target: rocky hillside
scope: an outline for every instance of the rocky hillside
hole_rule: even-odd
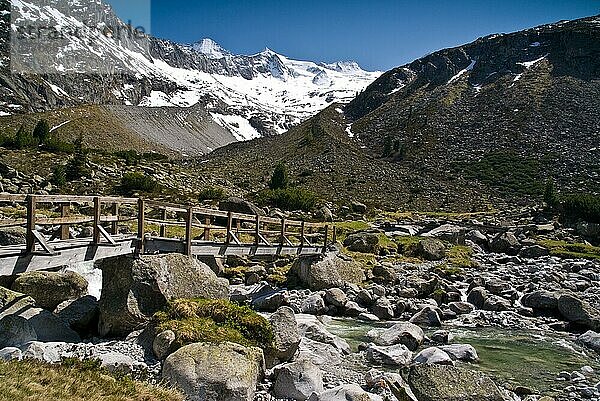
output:
[[[286,160],[300,184],[337,200],[354,198],[389,207],[470,209],[492,204],[501,208],[506,205],[501,199],[520,203],[540,199],[547,179],[554,178],[562,192],[600,192],[600,124],[597,117],[600,104],[600,18],[595,17],[549,25],[511,34],[487,36],[465,46],[440,51],[385,73],[347,106],[332,107],[282,137],[237,145],[217,151],[203,167],[240,181],[263,181],[277,160]],[[241,173],[247,167],[258,170],[252,179]],[[216,166],[230,166],[222,174]],[[309,136],[311,147],[305,145]]]
[[[205,131],[199,126],[190,127],[193,136],[210,138],[190,147],[194,154],[228,143],[232,135],[239,140],[282,133],[336,101],[348,102],[361,90],[378,77],[381,73],[363,71],[354,61],[329,64],[293,60],[268,49],[253,55],[233,55],[208,38],[193,45],[183,45],[135,32],[115,15],[109,6],[101,1],[52,0],[41,3],[37,0],[8,2],[4,0],[0,2],[0,97],[0,115],[4,116],[88,105],[139,106],[149,108],[177,107],[184,109],[200,105],[208,112],[208,118],[230,133],[215,139],[214,130]]]

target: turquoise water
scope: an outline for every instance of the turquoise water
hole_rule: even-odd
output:
[[[545,393],[564,387],[564,383],[556,382],[558,372],[578,370],[587,365],[592,367],[600,374],[600,357],[592,351],[585,350],[574,344],[571,337],[556,332],[546,333],[522,331],[514,331],[490,328],[470,329],[447,327],[454,336],[453,343],[471,344],[477,351],[481,361],[477,364],[461,364],[461,366],[487,373],[501,383],[507,383],[524,386]],[[366,341],[366,332],[376,327],[389,327],[391,323],[367,323],[346,319],[335,319],[326,327],[333,333],[345,339],[356,352],[359,343]],[[600,375],[590,377],[593,385],[600,379]]]

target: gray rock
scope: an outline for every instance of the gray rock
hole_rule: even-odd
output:
[[[448,304],[448,306],[450,310],[458,315],[462,315],[470,313],[474,311],[475,310],[474,306],[470,303],[466,302],[452,302]]]
[[[599,353],[600,353],[600,334],[596,332],[590,330],[578,337],[577,341],[578,343],[587,347]]]
[[[439,348],[445,352],[450,356],[452,360],[457,360],[465,362],[478,362],[479,358],[477,352],[474,347],[468,344],[454,344],[441,346]]]
[[[451,333],[445,330],[438,330],[431,335],[430,338],[432,342],[440,344],[448,344],[451,340],[453,337]]]
[[[81,298],[73,300],[68,300],[58,305],[54,312],[54,314],[68,326],[81,333],[96,331],[99,314],[99,304],[95,297],[91,296],[86,296]]]
[[[359,320],[369,322],[376,322],[381,320],[380,318],[373,314],[367,313],[360,313],[357,318]]]
[[[19,348],[13,347],[5,347],[7,348],[0,349],[0,361],[4,361],[7,362],[16,360],[17,361],[21,361],[23,358],[22,352]]]
[[[490,245],[491,251],[495,253],[502,253],[510,255],[515,255],[518,253],[520,246],[519,242],[513,233],[507,232],[498,235],[493,239]]]
[[[300,284],[314,291],[324,290],[322,289],[341,287],[346,283],[361,284],[364,279],[364,273],[360,265],[351,258],[337,252],[330,252],[324,255],[310,256],[299,257],[293,264],[290,273],[296,276],[299,280]]]
[[[372,344],[370,344],[366,351],[367,358],[370,362],[382,365],[397,366],[406,366],[410,364],[413,356],[412,352],[404,345],[400,344],[389,346],[379,346]]]
[[[421,326],[436,327],[440,327],[442,323],[441,322],[441,317],[436,309],[430,306],[426,306],[413,316],[408,322]]]
[[[231,197],[224,200],[219,203],[219,209],[224,211],[228,211],[245,214],[254,215],[264,216],[265,212],[262,209],[250,202],[237,197]]]
[[[543,290],[539,290],[531,293],[525,294],[520,301],[523,306],[531,308],[535,310],[551,312],[555,312],[558,311],[558,301],[560,294]]]
[[[413,359],[414,363],[419,364],[425,364],[429,365],[431,364],[448,365],[453,365],[453,361],[449,355],[441,349],[437,347],[431,347],[423,350],[418,353]]]
[[[35,331],[38,341],[45,342],[54,342],[77,343],[81,341],[81,339],[79,335],[53,314],[45,309],[29,307],[18,314],[20,316],[28,320]]]
[[[352,317],[356,317],[363,313],[367,313],[367,309],[360,307],[356,302],[352,301],[348,301],[345,305],[344,310],[344,314],[347,316]]]
[[[301,336],[319,342],[333,346],[335,349],[344,354],[350,354],[351,349],[347,342],[343,339],[329,332],[320,321],[313,316],[303,315],[297,315],[298,329]]]
[[[315,215],[315,216],[319,221],[326,222],[333,222],[333,214],[329,208],[325,206],[322,206],[322,207],[318,209]]]
[[[496,295],[489,295],[485,300],[484,304],[482,308],[483,310],[499,312],[497,311],[506,311],[511,309],[512,305],[510,301],[506,299]]]
[[[61,353],[64,343],[56,342],[43,342],[33,341],[35,342],[30,342],[24,345],[20,348],[24,359],[31,359],[53,364],[59,363],[62,360]]]
[[[483,374],[475,371],[458,368],[450,366],[430,365],[416,365],[411,369],[408,379],[409,384],[415,395],[419,401],[503,401],[504,399],[500,391],[493,381]]]
[[[422,329],[414,324],[410,323],[398,323],[387,329],[375,329],[371,330],[367,333],[367,337],[373,342],[378,345],[387,346],[399,344],[405,344],[409,350],[414,351],[423,343],[424,337],[424,333]]]
[[[348,301],[346,294],[341,289],[337,288],[330,288],[325,291],[325,299],[327,303],[336,307],[344,307]]]
[[[264,363],[262,351],[257,348],[247,348],[237,344],[229,343],[215,344],[197,343],[183,347],[168,357],[164,362],[162,374],[167,383],[180,389],[190,401],[253,401],[257,384],[261,379],[264,373]]]
[[[282,362],[290,361],[298,351],[300,342],[300,336],[295,315],[292,309],[288,307],[282,307],[270,316],[269,320],[272,326],[275,338],[274,347],[274,358]]]
[[[482,287],[475,287],[469,292],[467,297],[467,301],[478,309],[482,309],[489,294],[486,289]]]
[[[17,315],[8,315],[0,319],[0,348],[13,347],[22,345],[28,342],[35,341],[38,339],[36,333],[30,322],[26,319]]]
[[[469,231],[466,235],[466,239],[471,241],[476,244],[485,248],[487,248],[489,244],[489,241],[487,237],[479,231],[477,230],[471,230],[473,231]]]
[[[588,328],[595,331],[600,331],[600,312],[584,301],[570,294],[562,294],[558,300],[558,309],[561,315],[568,321]]]
[[[446,248],[445,244],[441,241],[437,239],[430,238],[426,238],[419,242],[416,249],[417,255],[429,261],[438,261],[443,259],[446,255]]]
[[[127,256],[103,260],[99,264],[103,277],[103,285],[100,303],[100,315],[99,332],[101,336],[125,336],[146,323],[153,314],[165,306],[168,300],[180,298],[199,298],[228,299],[228,280],[218,278],[208,266],[192,258],[178,254],[168,254],[170,255],[144,256],[137,258]]]
[[[375,254],[379,252],[379,238],[377,234],[365,232],[360,233],[352,234],[347,237],[344,241],[344,246],[349,250],[353,252],[366,253],[370,253]]]
[[[361,202],[353,201],[351,204],[352,211],[355,213],[361,214],[365,214],[367,210],[367,206]]]
[[[309,398],[309,401],[382,401],[382,398],[378,395],[366,392],[361,387],[356,384],[345,384],[326,391],[318,395],[315,394]]]
[[[327,311],[324,299],[319,293],[313,293],[308,297],[304,300],[300,308],[302,313],[308,314],[319,315],[324,313]]]
[[[174,332],[170,330],[166,330],[158,334],[153,340],[152,347],[154,354],[159,360],[163,360],[175,351],[174,343],[176,339],[176,336]]]
[[[70,299],[76,299],[85,296],[87,292],[88,283],[83,277],[74,272],[56,273],[58,272],[37,272],[25,273],[19,276],[12,285],[12,290],[32,297],[38,306],[48,310],[52,311],[61,303]]]
[[[538,245],[534,245],[534,246],[525,247],[520,250],[518,254],[519,257],[529,259],[533,259],[546,256],[550,255],[548,249]]]
[[[323,376],[321,370],[309,360],[305,359],[300,360],[275,367],[275,380],[273,386],[273,394],[279,399],[283,399],[301,401],[305,401],[314,393],[318,394],[324,392],[323,381]]]
[[[106,353],[97,355],[96,357],[100,362],[102,368],[112,373],[116,373],[126,375],[130,375],[148,367],[143,363],[135,360],[131,357],[117,352]]]
[[[14,227],[10,228],[5,228],[0,230],[0,246],[21,245],[26,243],[26,230],[21,227]]]
[[[374,315],[383,320],[390,320],[394,318],[394,309],[392,305],[388,299],[384,297],[380,297],[382,298],[378,298],[374,305],[371,308]]]

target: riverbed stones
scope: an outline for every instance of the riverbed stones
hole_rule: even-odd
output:
[[[558,301],[560,294],[553,292],[543,290],[540,290],[525,294],[520,301],[523,306],[531,308],[537,311],[554,313],[558,311]]]
[[[370,362],[381,365],[396,366],[406,366],[410,364],[413,356],[412,352],[404,345],[400,344],[389,346],[379,346],[372,344],[366,349],[366,357]]]
[[[600,353],[600,334],[594,331],[590,330],[578,337],[577,341],[578,343],[596,351],[596,352]]]
[[[588,303],[578,298],[571,294],[562,294],[558,300],[558,309],[561,315],[568,321],[588,328],[592,330],[599,331],[600,329],[600,312]]]
[[[348,301],[348,298],[345,293],[341,289],[337,288],[330,288],[325,291],[325,299],[327,303],[336,307],[344,307]]]
[[[390,301],[386,297],[382,297],[377,299],[377,300],[371,309],[373,314],[378,318],[384,320],[390,320],[394,318],[394,309]]]
[[[382,398],[378,395],[366,392],[361,387],[356,384],[345,384],[325,391],[320,394],[313,394],[309,399],[309,401],[382,401]]]
[[[264,374],[264,363],[262,351],[258,348],[241,346],[237,344],[227,342],[219,344],[199,343],[188,345],[171,354],[164,362],[162,374],[167,383],[180,389],[190,401],[253,401],[257,384]]]
[[[0,348],[19,346],[28,342],[37,340],[37,336],[33,327],[27,319],[17,315],[9,315],[0,319]]]
[[[416,365],[412,367],[408,377],[408,381],[412,390],[419,401],[503,401],[504,399],[500,391],[490,378],[481,373],[451,366],[431,365]]]
[[[474,363],[479,361],[479,357],[474,347],[468,344],[452,344],[450,345],[445,345],[438,347],[443,351],[450,356],[451,359],[455,361],[470,362]]]
[[[293,264],[290,270],[290,274],[295,275],[301,285],[314,291],[342,287],[345,283],[361,284],[365,278],[364,273],[360,265],[351,258],[338,252],[330,252],[324,255],[308,256],[299,257]]]
[[[461,315],[468,314],[474,311],[474,306],[470,303],[457,301],[459,302],[452,302],[447,305],[450,310],[458,315]]]
[[[313,316],[305,315],[297,315],[298,326],[298,330],[301,336],[315,341],[333,346],[336,350],[343,354],[349,354],[351,350],[350,346],[345,340],[329,332],[320,321]]]
[[[481,287],[476,287],[471,289],[467,297],[467,301],[478,309],[482,309],[489,294],[485,288]]]
[[[100,313],[99,332],[101,336],[124,336],[142,326],[159,310],[165,306],[168,300],[182,298],[228,299],[228,280],[218,278],[208,266],[192,258],[178,254],[168,255],[147,255],[137,258],[126,256],[103,260],[99,264],[103,277],[102,293],[99,305]]]
[[[405,345],[409,350],[414,351],[423,343],[424,337],[424,332],[420,327],[414,324],[402,322],[404,323],[398,323],[387,329],[372,329],[367,333],[367,337],[374,343],[381,346],[389,346],[399,344]]]
[[[444,243],[440,240],[432,238],[427,238],[422,240],[417,244],[416,251],[417,255],[428,261],[439,261],[443,259],[446,255],[446,247]]]
[[[163,360],[175,350],[174,344],[176,339],[176,336],[174,332],[170,330],[166,330],[159,333],[153,340],[152,347],[154,354],[159,360]]]
[[[279,399],[283,399],[299,401],[305,401],[314,393],[318,394],[324,391],[323,382],[323,375],[320,369],[308,359],[300,359],[297,361],[277,366],[274,373],[275,379],[273,386],[273,394]]]
[[[301,340],[299,335],[297,323],[295,315],[292,309],[288,307],[281,307],[274,313],[269,318],[275,337],[273,350],[274,356],[277,360],[283,362],[290,361],[298,351],[299,345]]]
[[[74,272],[66,272],[64,273],[39,271],[35,272],[25,273],[19,276],[12,285],[12,290],[30,296],[36,301],[36,305],[52,312],[59,304],[70,299],[76,299],[85,296],[87,292],[88,283],[83,277]]]
[[[520,243],[514,234],[510,232],[506,232],[498,235],[491,241],[490,246],[491,251],[495,253],[502,254],[506,254],[514,256],[518,253],[520,247]]]
[[[426,306],[414,315],[408,322],[421,326],[434,327],[440,327],[442,323],[440,315],[434,307],[430,306]]]

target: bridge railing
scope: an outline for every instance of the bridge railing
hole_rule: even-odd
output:
[[[183,253],[191,256],[194,243],[201,242],[221,243],[225,245],[239,246],[246,245],[274,247],[320,247],[324,252],[330,240],[336,241],[335,225],[332,229],[326,224],[276,218],[223,211],[207,208],[134,198],[62,195],[22,195],[0,194],[0,204],[10,203],[21,207],[21,214],[12,218],[0,219],[0,228],[23,226],[26,230],[26,242],[25,253],[31,254],[40,252],[45,255],[53,255],[52,241],[66,241],[71,239],[71,227],[91,227],[91,245],[115,245],[121,233],[130,240],[134,234],[137,241],[136,252],[143,254],[147,238],[171,239],[183,243]],[[38,230],[40,226],[45,228],[45,234]]]

